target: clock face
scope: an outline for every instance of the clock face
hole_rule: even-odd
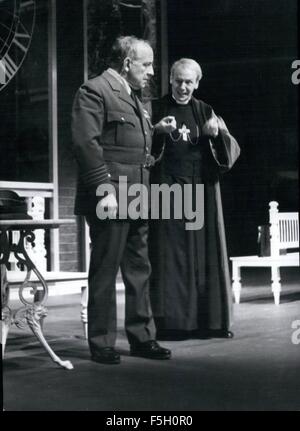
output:
[[[35,0],[0,0],[0,91],[10,82],[20,68],[25,58],[31,42],[35,20]]]

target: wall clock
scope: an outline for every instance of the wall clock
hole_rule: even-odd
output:
[[[35,0],[0,0],[0,91],[12,80],[20,68],[25,58],[31,43],[35,20]]]

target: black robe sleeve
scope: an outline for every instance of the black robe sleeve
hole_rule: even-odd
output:
[[[163,155],[165,143],[165,139],[166,135],[163,133],[159,133],[161,134],[156,133],[155,128],[153,130],[152,150],[152,154],[157,164],[161,159]],[[165,104],[164,100],[166,98],[163,98],[163,99],[154,101],[152,105],[152,121],[153,125],[157,124],[166,114],[165,113],[166,107],[165,109]]]
[[[240,147],[235,139],[230,133],[224,121],[221,117],[217,117],[219,126],[219,133],[217,137],[209,140],[211,154],[212,154],[214,161],[218,168],[221,174],[222,173],[229,171],[232,167],[238,158],[240,154]]]

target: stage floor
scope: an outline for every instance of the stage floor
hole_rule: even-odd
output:
[[[48,303],[48,314],[44,326],[44,333],[50,345],[61,358],[72,360],[74,370],[68,371],[60,368],[53,363],[29,330],[22,330],[12,327],[7,342],[5,358],[3,362],[3,380],[4,410],[9,411],[186,411],[287,410],[300,410],[300,332],[296,338],[292,325],[297,319],[300,327],[300,285],[299,269],[284,269],[282,276],[283,288],[280,306],[274,306],[267,270],[246,270],[240,305],[234,305],[235,322],[233,328],[235,335],[233,339],[190,340],[160,343],[172,349],[173,357],[171,361],[153,361],[129,356],[129,349],[123,328],[124,306],[123,292],[118,292],[118,324],[119,328],[117,348],[122,355],[122,364],[114,366],[91,363],[87,342],[83,337],[83,329],[80,319],[80,295],[50,297]]]

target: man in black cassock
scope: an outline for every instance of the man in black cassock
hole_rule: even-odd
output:
[[[176,128],[172,133],[154,136],[153,152],[160,161],[152,173],[152,183],[172,185],[179,184],[183,190],[185,185],[192,187],[192,206],[196,208],[196,185],[204,184],[204,223],[201,229],[187,230],[185,217],[178,219],[172,215],[177,204],[174,200],[174,194],[170,194],[171,219],[165,221],[161,216],[158,221],[152,220],[150,235],[150,252],[152,268],[151,291],[151,300],[159,339],[179,339],[193,336],[220,337],[230,338],[234,335],[230,330],[232,319],[232,300],[220,189],[219,176],[231,168],[240,154],[239,146],[228,130],[223,120],[215,114],[211,106],[193,97],[193,93],[198,87],[202,74],[199,64],[191,59],[182,59],[172,64],[170,81],[173,93],[161,99],[154,110],[154,121],[166,115],[174,117]]]

